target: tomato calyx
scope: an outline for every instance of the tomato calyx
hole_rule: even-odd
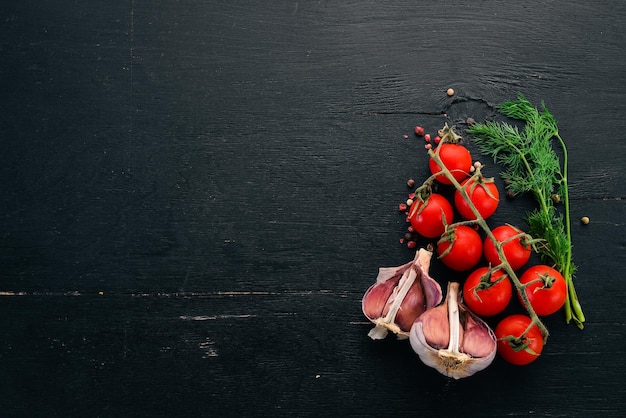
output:
[[[478,300],[482,300],[478,294],[479,291],[484,291],[498,284],[504,280],[507,280],[508,277],[506,273],[499,268],[494,268],[490,265],[488,270],[481,276],[478,284],[474,287],[473,293]],[[500,275],[496,279],[492,281],[492,277],[493,273],[499,271],[500,271]]]
[[[424,210],[427,206],[429,201],[430,196],[433,194],[432,185],[432,181],[426,181],[414,191],[415,197],[413,205],[419,205],[417,210],[416,215],[420,215]]]
[[[441,139],[440,144],[447,143],[458,144],[462,141],[462,137],[454,131],[455,126],[454,125],[450,127],[446,122],[442,129],[438,130],[438,134]]]
[[[535,352],[530,346],[530,343],[526,336],[526,332],[518,337],[511,335],[497,339],[501,341],[507,342],[513,351],[516,352],[524,351],[531,355],[535,356],[539,356],[539,353]]]
[[[534,293],[543,289],[549,289],[553,286],[557,279],[552,275],[546,272],[546,273],[537,274],[537,278],[527,282],[523,286],[524,288],[533,285],[537,283],[541,283],[541,286],[537,286],[533,291]]]
[[[456,236],[455,227],[465,225],[472,225],[475,223],[471,221],[465,222],[457,222],[450,225],[446,225],[446,229],[445,230],[437,242],[437,245],[441,245],[445,242],[449,242],[450,244],[439,256],[438,258],[442,258],[449,254],[455,241],[456,241]]]
[[[456,235],[455,231],[454,226],[464,223],[460,222],[452,225],[446,225],[445,231],[441,236],[437,243],[439,245],[445,242],[449,242],[451,244],[440,254],[439,254],[438,258],[442,258],[449,254],[453,247],[453,245],[456,240]]]
[[[420,201],[426,203],[428,199],[433,192],[432,185],[435,178],[429,178],[420,186],[414,191],[415,201]]]
[[[517,337],[513,335],[509,335],[502,337],[497,340],[507,342],[513,351],[516,352],[524,351],[531,355],[536,356],[540,355],[530,347],[531,340],[529,339],[527,335],[536,325],[535,320],[530,320],[530,322],[524,331]],[[544,343],[546,339],[544,336]]]
[[[496,197],[488,186],[486,185],[495,183],[495,177],[486,177],[482,174],[481,169],[483,165],[477,162],[474,167],[475,167],[475,172],[469,179],[467,183],[469,186],[468,191],[468,195],[472,195],[477,187],[482,188],[489,197],[494,200],[499,201],[499,197]]]
[[[507,225],[519,231],[519,233],[511,236],[501,242],[500,245],[503,246],[507,243],[512,241],[519,240],[519,243],[524,247],[530,246],[531,249],[535,252],[537,252],[537,245],[545,242],[545,240],[540,238],[534,238],[530,235],[520,230],[514,226],[507,223]]]

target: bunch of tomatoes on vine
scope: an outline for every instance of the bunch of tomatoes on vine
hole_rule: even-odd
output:
[[[407,234],[399,240],[410,248],[416,248],[419,237],[430,240],[439,260],[448,268],[464,276],[462,295],[463,302],[472,312],[483,318],[501,315],[516,298],[524,308],[522,312],[509,315],[500,320],[495,328],[498,354],[508,362],[518,365],[528,364],[537,359],[543,349],[548,333],[539,317],[551,315],[563,308],[567,295],[567,285],[565,279],[553,266],[529,263],[532,254],[542,243],[542,239],[535,239],[518,226],[506,223],[491,226],[491,218],[500,205],[500,193],[493,177],[486,177],[483,173],[484,166],[473,160],[470,152],[454,129],[446,124],[433,139],[421,126],[415,127],[415,135],[424,139],[428,155],[428,166],[431,174],[420,186],[411,179],[406,183],[410,187],[418,186],[409,195],[407,201],[399,204],[399,210],[406,214]]]

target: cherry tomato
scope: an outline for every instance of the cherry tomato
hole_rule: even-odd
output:
[[[499,202],[499,194],[497,186],[492,180],[488,179],[477,180],[473,177],[463,181],[461,185],[480,214],[485,219],[491,216],[497,209]],[[476,217],[470,208],[467,202],[457,189],[454,196],[454,204],[460,214],[464,219],[475,221]]]
[[[503,252],[512,269],[517,270],[524,266],[528,261],[531,255],[531,248],[529,244],[523,245],[520,237],[506,242],[503,246]],[[519,229],[510,225],[502,225],[492,230],[493,234],[498,242],[502,243],[523,232]],[[483,249],[486,260],[493,266],[498,266],[501,262],[495,246],[491,239],[488,236],[485,240]]]
[[[451,172],[453,177],[459,182],[469,176],[469,172],[472,165],[472,158],[470,153],[464,145],[449,143],[445,143],[438,146],[437,152],[442,162]],[[430,157],[429,166],[431,174],[436,174],[441,172],[441,167]],[[451,185],[452,183],[444,174],[440,174],[434,178],[442,184]]]
[[[453,220],[453,209],[451,205],[445,197],[439,194],[433,193],[425,200],[416,199],[412,205],[409,214],[409,221],[416,232],[427,238],[433,238],[438,237],[445,231],[445,224],[450,224]]]
[[[567,285],[565,279],[558,271],[551,267],[546,265],[535,265],[526,270],[519,279],[522,284],[533,282],[525,288],[525,292],[531,304],[537,315],[542,316],[550,315],[558,311],[564,305],[567,294]]]
[[[437,251],[442,262],[451,269],[457,271],[465,271],[475,267],[482,257],[482,241],[478,232],[469,226],[463,225],[457,225],[450,230],[446,231],[438,242]]]
[[[463,286],[463,300],[470,310],[479,315],[484,316],[492,316],[501,313],[508,305],[512,296],[512,286],[510,280],[504,271],[500,270],[492,270],[487,267],[480,267],[472,272],[466,280]]]
[[[540,329],[535,325],[531,327],[525,335],[523,334],[532,322],[531,318],[525,315],[516,314],[504,318],[496,327],[494,331],[497,341],[497,352],[503,359],[510,363],[517,365],[526,365],[536,360],[543,350],[544,342]]]

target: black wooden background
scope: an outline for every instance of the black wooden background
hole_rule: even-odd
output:
[[[372,416],[622,416],[626,412],[625,367],[625,250],[626,102],[626,3],[616,0],[599,2],[411,1],[318,1],[8,0],[0,8],[0,417]],[[552,333],[542,357],[529,367],[512,367],[498,358],[491,367],[471,378],[455,382],[422,365],[406,341],[370,341],[359,301],[381,266],[401,265],[414,257],[398,240],[406,226],[396,206],[407,197],[406,178],[427,176],[423,143],[410,134],[417,123],[433,133],[444,124],[494,116],[493,105],[514,97],[520,91],[536,104],[545,101],[569,146],[572,222],[577,289],[588,320],[582,332],[557,314],[545,320]],[[493,222],[521,223],[533,201],[524,197],[504,202]],[[453,277],[435,261],[432,274],[443,282]],[[580,216],[590,216],[590,225],[579,225]],[[458,92],[451,98],[444,93],[450,86]],[[497,167],[487,165],[486,172],[497,175]]]

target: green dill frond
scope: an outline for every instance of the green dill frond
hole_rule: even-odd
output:
[[[573,288],[572,278],[576,268],[571,259],[572,252],[569,224],[569,208],[567,188],[567,153],[564,142],[559,135],[557,121],[542,102],[540,110],[531,104],[523,95],[519,94],[516,100],[504,102],[497,107],[500,113],[508,117],[525,122],[522,130],[505,122],[497,123],[493,122],[479,123],[470,126],[467,131],[472,137],[482,153],[491,156],[495,162],[504,168],[502,175],[508,189],[516,193],[532,193],[539,204],[538,208],[527,214],[530,235],[545,240],[539,249],[539,253],[546,264],[554,265],[565,277],[571,290],[570,295],[573,299],[569,305],[570,319],[573,311],[575,321],[581,328],[584,317]],[[554,189],[564,200],[563,204],[565,215],[558,213],[552,200]],[[563,151],[564,161],[562,166],[559,158],[553,148],[553,141],[556,137]]]
[[[493,158],[495,162],[503,166],[505,171],[502,175],[507,182],[509,189],[516,193],[533,192],[539,200],[544,200],[552,194],[554,187],[562,177],[559,159],[552,147],[552,139],[558,132],[557,122],[543,104],[541,112],[528,101],[521,93],[516,100],[502,103],[498,108],[503,115],[527,122],[521,132],[518,128],[507,123],[486,122],[485,124],[475,124],[468,129],[468,133],[472,135],[482,153],[489,155]]]
[[[547,131],[551,138],[558,134],[558,124],[556,120],[552,114],[548,110],[544,103],[542,101],[542,110],[540,114],[542,124],[545,126]]]
[[[542,260],[547,263],[554,264],[558,271],[562,271],[568,262],[567,255],[571,248],[571,244],[565,232],[564,225],[563,214],[557,213],[554,207],[549,207],[549,211],[543,211],[535,210],[527,214],[526,220],[529,226],[529,233],[534,237],[541,237],[546,240],[546,244],[541,253]],[[576,266],[570,263],[570,272],[574,271]]]
[[[532,142],[528,150],[527,159],[532,161],[534,188],[544,190],[546,194],[551,195],[554,185],[560,177],[561,169],[558,157],[554,152],[549,142],[541,140],[537,140]]]
[[[524,147],[525,138],[520,134],[519,130],[515,127],[505,123],[500,124],[492,122],[486,122],[485,124],[477,123],[471,126],[467,132],[472,135],[476,136],[475,141],[482,153],[489,155],[493,158],[495,162],[505,166],[517,163],[513,149]]]
[[[507,101],[501,104],[497,107],[500,112],[504,115],[512,118],[529,122],[536,119],[538,112],[536,108],[520,93],[515,101]]]

